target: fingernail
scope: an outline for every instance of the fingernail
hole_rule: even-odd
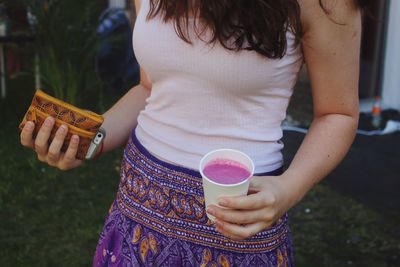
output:
[[[34,123],[33,123],[29,121],[26,123],[26,127],[28,130],[32,130],[34,127]]]
[[[67,127],[65,125],[61,125],[59,129],[59,133],[60,133],[64,134],[67,130]]]
[[[227,201],[224,199],[220,199],[218,202],[219,205],[223,206],[227,205]]]
[[[47,126],[51,126],[53,122],[53,118],[52,117],[48,117],[45,121],[45,125]]]
[[[208,208],[207,211],[209,214],[215,216],[215,210],[212,208]]]
[[[73,143],[77,143],[79,141],[79,137],[77,135],[73,135],[72,137],[72,141]]]

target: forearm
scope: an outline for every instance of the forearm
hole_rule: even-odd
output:
[[[104,141],[104,152],[112,150],[124,144],[128,138],[131,131],[137,124],[137,118],[141,110],[143,110],[145,106],[147,97],[149,96],[151,91],[142,85],[138,85],[129,90],[116,104],[105,113],[103,114],[104,118],[104,122],[102,126],[106,131],[106,137]]]
[[[293,198],[291,201],[293,205],[300,201],[307,192],[317,183],[332,171],[342,160],[348,151],[354,139],[359,119],[353,116],[338,114],[329,114],[316,118],[313,122],[306,136],[289,167],[282,176],[287,189],[291,191]]]

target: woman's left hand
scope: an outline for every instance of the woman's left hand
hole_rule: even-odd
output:
[[[222,207],[214,205],[210,205],[207,210],[208,213],[216,217],[216,228],[218,232],[227,237],[234,240],[242,240],[250,237],[273,225],[278,219],[282,217],[289,208],[295,203],[294,199],[281,176],[252,176],[249,188],[249,195],[238,197],[221,197],[218,204]]]

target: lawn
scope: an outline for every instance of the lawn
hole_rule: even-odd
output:
[[[89,162],[80,168],[66,172],[58,171],[39,162],[33,153],[19,144],[19,133],[17,127],[25,109],[28,105],[33,91],[25,90],[30,82],[19,79],[9,83],[10,93],[6,100],[0,101],[0,119],[1,123],[0,142],[0,266],[90,266],[99,233],[106,213],[114,197],[119,181],[119,164],[122,154],[122,148],[110,153],[95,161]],[[361,204],[352,199],[333,190],[324,183],[315,187],[300,204],[290,211],[296,256],[297,266],[311,267],[316,266],[356,266],[389,267],[400,266],[399,222],[400,212],[379,212]]]

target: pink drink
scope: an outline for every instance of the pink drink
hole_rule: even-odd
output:
[[[211,161],[204,167],[203,171],[204,175],[211,180],[217,183],[222,184],[236,184],[248,179],[251,173],[244,165],[238,162],[232,160],[224,159],[216,159]]]

